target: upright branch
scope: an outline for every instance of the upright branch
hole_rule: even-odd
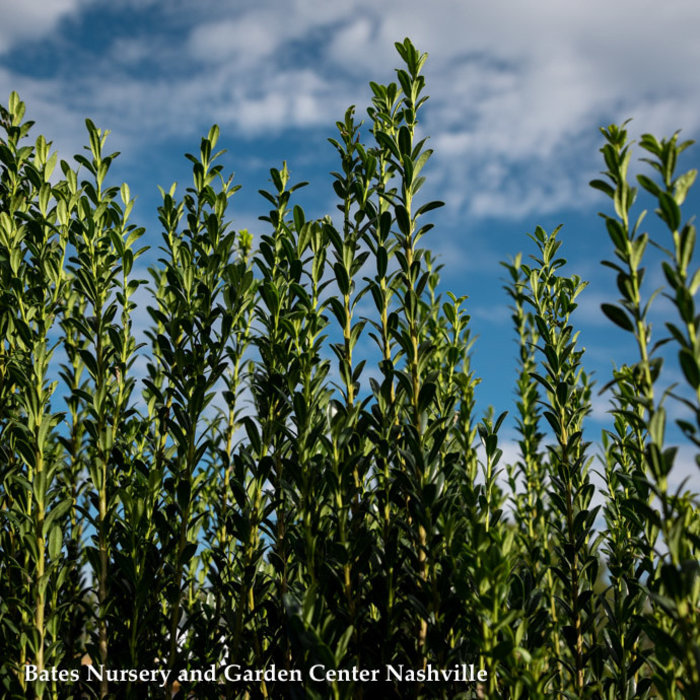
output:
[[[617,284],[621,297],[618,305],[606,303],[601,307],[604,314],[620,328],[633,334],[638,352],[638,361],[631,365],[624,365],[614,370],[613,379],[605,388],[612,388],[614,429],[605,433],[606,477],[610,498],[604,510],[609,532],[607,546],[613,601],[606,609],[611,629],[607,644],[616,652],[607,658],[615,660],[614,685],[620,694],[635,692],[637,687],[637,671],[642,661],[640,654],[641,628],[629,629],[622,620],[630,609],[642,613],[646,598],[639,584],[642,575],[651,573],[658,524],[654,519],[637,517],[638,510],[625,506],[628,499],[643,503],[646,510],[654,495],[647,482],[644,454],[649,437],[648,426],[651,418],[663,409],[656,403],[655,386],[663,362],[657,353],[660,343],[652,344],[652,326],[649,317],[652,302],[658,291],[644,299],[643,283],[646,269],[642,265],[649,240],[648,234],[639,230],[646,214],[642,211],[632,224],[631,217],[638,190],[627,182],[631,148],[624,125],[600,129],[606,142],[601,149],[607,169],[603,174],[606,179],[592,180],[591,186],[603,192],[613,200],[615,215],[601,214],[614,249],[616,260],[604,260],[603,264],[615,271]]]
[[[531,375],[537,368],[536,349],[539,338],[533,310],[527,308],[527,297],[524,287],[527,283],[523,273],[522,258],[519,253],[510,263],[500,263],[508,270],[510,278],[505,289],[512,301],[511,318],[517,334],[518,350],[518,374],[516,388],[517,412],[516,426],[519,436],[520,459],[516,464],[517,473],[510,474],[512,493],[519,492],[520,483],[524,486],[524,492],[519,493],[515,501],[515,513],[526,541],[526,550],[532,553],[533,570],[537,569],[538,560],[543,556],[542,546],[546,547],[547,536],[541,537],[547,527],[545,508],[546,471],[544,458],[540,446],[543,436],[540,425],[541,411],[539,404],[540,395],[537,382],[532,381]]]
[[[268,215],[260,218],[271,226],[271,232],[261,236],[259,251],[253,260],[262,277],[258,288],[261,302],[255,307],[255,318],[262,331],[253,341],[259,356],[254,366],[252,388],[259,424],[260,435],[258,455],[259,467],[271,484],[271,505],[264,525],[271,541],[270,560],[275,573],[274,583],[278,598],[275,619],[279,621],[272,650],[279,662],[287,667],[291,664],[289,633],[283,624],[285,600],[290,588],[290,560],[291,552],[290,491],[294,492],[294,479],[287,472],[291,451],[289,423],[293,407],[292,393],[299,380],[299,367],[293,360],[295,352],[295,335],[292,325],[298,314],[294,308],[300,288],[303,270],[293,232],[294,223],[290,219],[290,200],[293,193],[308,183],[289,184],[290,175],[285,162],[281,170],[273,168],[269,172],[275,190],[259,192],[272,206]]]
[[[97,583],[97,645],[91,652],[92,658],[109,668],[110,591],[113,525],[120,501],[117,472],[122,450],[123,427],[130,414],[129,402],[135,381],[128,374],[135,351],[135,343],[130,330],[130,317],[133,304],[129,299],[140,283],[129,279],[135,259],[144,251],[135,251],[131,248],[144,231],[126,223],[133,204],[126,184],[121,188],[124,210],[120,207],[116,199],[120,189],[106,184],[108,172],[117,154],[105,155],[104,149],[109,132],[97,128],[90,120],[86,120],[90,146],[87,155],[76,154],[75,159],[86,173],[86,179],[82,180],[76,215],[70,226],[70,241],[75,251],[69,266],[73,289],[87,303],[85,315],[70,315],[63,324],[83,340],[79,354],[89,378],[87,394],[82,387],[74,386],[73,395],[86,405],[89,429],[85,447],[95,513],[91,512],[95,534],[87,552]],[[99,694],[103,698],[109,693],[106,676],[100,683]],[[64,171],[68,175],[68,166],[64,165]]]
[[[20,145],[33,124],[24,121],[25,105],[13,92],[7,109],[0,109],[0,123],[8,138],[0,146],[0,201],[0,375],[2,388],[0,392],[0,478],[3,488],[0,503],[3,515],[3,558],[8,557],[0,567],[3,583],[19,589],[2,591],[20,615],[14,642],[19,646],[20,666],[12,669],[23,692],[31,692],[24,678],[22,665],[31,663],[41,670],[60,662],[61,652],[56,639],[61,613],[51,589],[57,584],[63,544],[62,518],[70,506],[69,498],[57,488],[62,466],[56,448],[56,430],[62,416],[52,411],[52,398],[58,384],[49,373],[55,347],[50,336],[61,314],[68,285],[64,262],[68,240],[66,224],[70,209],[58,206],[62,184],[53,186],[50,180],[58,158],[42,135],[33,146]],[[48,684],[41,678],[30,684],[36,697],[41,698]],[[4,658],[16,657],[14,651]]]
[[[568,653],[560,659],[579,698],[590,697],[597,693],[599,656],[596,638],[597,611],[593,591],[598,571],[597,545],[593,525],[600,506],[590,507],[594,489],[588,474],[587,444],[583,438],[583,420],[590,411],[590,384],[582,366],[583,350],[577,348],[578,333],[571,327],[570,316],[577,305],[575,300],[586,285],[578,276],[562,277],[558,271],[567,261],[556,256],[562,242],[557,238],[558,229],[548,236],[539,226],[531,237],[538,247],[539,257],[533,256],[534,265],[522,266],[528,285],[527,302],[533,306],[540,341],[538,347],[543,372],[530,375],[543,387],[545,393],[541,401],[544,416],[552,430],[554,443],[549,445],[550,485],[549,497],[554,514],[552,522],[555,556],[551,571],[563,584],[560,608],[557,612]]]
[[[397,43],[396,47],[407,68],[397,70],[397,77],[402,91],[401,106],[401,126],[396,130],[383,131],[379,126],[375,134],[380,147],[386,152],[397,177],[399,188],[391,203],[398,230],[396,256],[399,265],[398,282],[401,295],[400,307],[401,321],[393,335],[406,361],[406,369],[395,374],[411,417],[411,425],[404,428],[404,437],[416,457],[414,472],[409,478],[413,480],[413,503],[409,505],[412,496],[407,494],[407,506],[420,519],[428,518],[426,522],[417,523],[417,562],[423,582],[427,582],[429,567],[428,535],[432,527],[430,511],[419,507],[425,487],[429,480],[430,467],[423,464],[422,453],[425,448],[423,437],[427,411],[435,395],[434,377],[426,377],[426,369],[431,353],[430,344],[426,341],[426,319],[421,316],[421,298],[431,274],[422,267],[422,251],[416,246],[421,238],[432,228],[432,224],[419,225],[418,221],[425,213],[442,205],[441,202],[434,201],[415,208],[414,199],[426,179],[419,174],[433,152],[424,148],[425,139],[415,142],[418,111],[428,98],[421,96],[426,80],[420,73],[428,55],[418,52],[407,38],[403,43]],[[418,634],[419,645],[424,665],[426,661],[427,618],[422,616]]]
[[[164,421],[163,444],[169,439],[175,448],[167,464],[169,476],[165,483],[171,522],[170,545],[172,579],[169,583],[168,640],[167,663],[170,671],[179,666],[186,651],[186,623],[192,602],[185,594],[195,568],[201,519],[196,517],[203,481],[203,459],[211,447],[211,436],[202,431],[204,413],[214,396],[214,389],[225,371],[226,348],[232,331],[232,314],[225,303],[224,294],[236,238],[225,217],[229,199],[239,187],[232,185],[232,175],[225,180],[221,174],[223,165],[213,163],[223,152],[213,153],[220,132],[215,125],[201,142],[199,157],[187,154],[192,164],[193,186],[187,189],[182,204],[174,200],[175,184],[164,196],[159,212],[163,229],[163,275],[156,268],[150,271],[155,282],[158,306],[150,309],[151,315],[164,330],[153,334],[155,354],[159,359],[166,385],[153,396],[165,404],[162,413]]]

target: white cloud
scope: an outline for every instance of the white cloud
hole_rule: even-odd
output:
[[[235,61],[242,69],[267,58],[279,48],[283,37],[270,30],[280,22],[275,21],[275,13],[269,12],[251,13],[241,18],[233,18],[223,21],[206,22],[194,28],[189,38],[187,47],[194,58],[215,64],[224,61]]]
[[[700,127],[700,87],[694,75],[700,52],[693,30],[700,21],[700,5],[684,0],[665,5],[648,2],[594,0],[576,5],[548,0],[509,3],[507,13],[497,4],[451,0],[429,4],[415,0],[386,0],[379,9],[367,0],[339,4],[310,0],[290,0],[283,11],[271,0],[230,6],[215,3],[159,5],[164,17],[178,19],[134,36],[115,36],[110,52],[96,65],[74,67],[70,74],[41,82],[18,74],[0,73],[0,94],[17,85],[36,114],[51,112],[51,129],[90,114],[121,137],[142,145],[162,136],[201,133],[213,120],[247,138],[278,134],[289,128],[331,127],[349,103],[362,104],[369,100],[368,80],[389,80],[400,61],[392,44],[407,35],[431,57],[425,67],[430,97],[421,125],[435,149],[428,194],[437,193],[450,204],[445,215],[511,219],[589,205],[594,197],[586,182],[599,169],[597,124],[634,116],[633,128],[667,135],[680,126],[690,138]],[[0,51],[22,41],[51,35],[61,19],[77,12],[86,0],[33,1],[16,4],[0,0],[5,20],[0,31]],[[141,61],[158,70],[138,73],[132,69]],[[182,34],[181,41],[171,41],[173,26]]]
[[[277,132],[285,128],[293,128],[332,124],[342,104],[339,96],[333,94],[332,85],[312,70],[289,68],[270,77],[263,87],[252,83],[235,87],[228,101],[214,98],[213,115],[216,120],[233,125],[246,134],[257,134],[271,131]],[[222,71],[218,77],[222,88],[229,80],[228,71]]]
[[[86,4],[86,0],[23,0],[19,3],[15,0],[0,0],[0,16],[3,20],[0,24],[0,55],[7,53],[15,46],[26,40],[34,40],[45,36],[54,31],[62,20],[75,14]]]
[[[120,64],[129,65],[134,65],[150,58],[153,52],[153,46],[147,42],[133,37],[119,37],[114,40],[110,51],[112,60]]]

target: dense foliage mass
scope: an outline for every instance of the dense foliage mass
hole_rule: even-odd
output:
[[[590,183],[610,197],[613,211],[604,215],[620,299],[601,310],[635,339],[637,352],[621,359],[609,385],[615,399],[599,462],[581,430],[591,405],[591,385],[571,315],[585,282],[566,273],[557,232],[534,231],[534,256],[504,262],[519,345],[516,409],[520,457],[503,466],[498,434],[504,415],[474,416],[477,378],[470,364],[470,324],[463,298],[438,293],[439,270],[423,244],[427,214],[441,203],[420,201],[421,171],[431,153],[415,132],[424,101],[423,56],[406,40],[396,46],[405,65],[391,85],[372,84],[368,139],[349,109],[332,140],[341,164],[332,177],[340,215],[307,221],[286,167],[272,170],[264,235],[257,240],[229,226],[228,203],[236,188],[217,162],[217,127],[213,127],[192,160],[193,183],[180,200],[174,187],[162,192],[160,257],[147,282],[137,279],[142,229],[129,222],[133,201],[128,187],[107,185],[114,154],[105,153],[106,134],[88,120],[89,147],[74,167],[58,158],[42,135],[29,144],[23,104],[15,93],[0,111],[0,410],[0,681],[3,697],[169,697],[179,686],[182,697],[359,698],[700,698],[700,523],[697,495],[668,487],[677,451],[665,442],[667,403],[684,416],[677,423],[691,445],[700,446],[700,343],[695,302],[700,272],[691,270],[696,230],[680,211],[696,173],[676,174],[676,159],[687,143],[644,136],[640,142],[652,170],[637,181],[658,203],[657,213],[670,233],[664,245],[666,290],[676,312],[663,335],[652,335],[642,259],[650,240],[632,216],[636,191],[626,177],[632,151],[623,126],[604,129],[605,178]],[[233,663],[251,669],[302,670],[303,680],[192,681],[163,688],[137,680],[58,679],[52,669],[78,670],[86,662],[105,669],[221,669]],[[329,669],[452,669],[464,663],[488,671],[487,678],[364,682],[314,681],[307,672],[318,663]],[[134,336],[134,296],[142,287],[150,293],[148,343]],[[661,343],[668,363],[677,357],[686,391],[663,392]],[[590,469],[601,470],[605,491],[596,495]],[[371,339],[377,350],[362,357],[360,339]]]

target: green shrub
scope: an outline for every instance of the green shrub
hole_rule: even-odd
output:
[[[433,698],[696,698],[700,696],[700,523],[697,495],[668,485],[678,449],[666,443],[667,402],[680,402],[679,429],[692,445],[700,445],[700,342],[694,301],[700,273],[691,269],[696,230],[680,211],[696,172],[676,175],[677,157],[689,143],[642,137],[652,174],[638,177],[672,236],[662,268],[676,313],[663,337],[653,337],[641,266],[649,238],[630,218],[637,191],[626,180],[632,150],[624,126],[603,128],[605,178],[590,183],[613,200],[614,215],[603,215],[616,258],[603,263],[615,272],[621,299],[601,307],[607,318],[634,336],[639,353],[613,372],[611,421],[602,438],[603,505],[593,506],[593,447],[583,435],[593,391],[571,316],[585,282],[566,273],[557,233],[536,229],[529,263],[520,254],[504,265],[519,345],[516,410],[519,456],[504,466],[498,435],[506,414],[475,417],[476,376],[469,359],[473,341],[465,299],[439,292],[439,267],[424,244],[428,214],[443,203],[421,200],[422,170],[431,154],[415,131],[424,102],[424,59],[407,39],[396,46],[404,65],[391,85],[373,84],[367,146],[351,108],[337,124],[340,167],[332,176],[340,214],[307,221],[286,166],[270,170],[273,189],[262,193],[270,208],[257,246],[248,232],[232,230],[226,212],[237,187],[221,173],[215,125],[191,156],[193,183],[179,200],[174,186],[162,193],[160,258],[149,268],[150,282],[134,277],[144,230],[129,222],[133,201],[128,187],[107,185],[114,156],[104,153],[107,134],[87,120],[89,146],[75,168],[61,160],[62,179],[51,177],[59,159],[42,136],[25,146],[31,125],[15,92],[0,113],[4,136],[0,144],[0,678],[3,697],[167,697],[180,686],[182,697]],[[179,672],[231,665],[279,673],[227,682],[195,677],[174,686]],[[131,678],[87,678],[85,654],[96,669],[170,671],[165,687]],[[662,392],[663,344],[675,348],[687,392]],[[150,296],[146,350],[133,329],[134,293],[145,284]],[[318,664],[350,675],[320,683],[309,675]],[[459,680],[463,663],[488,672],[476,682]],[[388,666],[417,675],[416,682],[385,680]],[[367,682],[351,669],[380,669],[381,687]],[[376,342],[375,354],[360,355],[362,337]],[[430,669],[448,671],[437,680],[420,679]],[[135,370],[139,355],[148,358],[143,376]],[[302,681],[284,682],[282,673],[301,673]]]

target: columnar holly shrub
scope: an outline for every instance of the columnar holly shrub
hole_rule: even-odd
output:
[[[615,257],[603,263],[614,272],[621,297],[601,306],[606,318],[632,335],[636,351],[621,359],[610,377],[611,418],[599,442],[584,431],[593,389],[572,314],[586,282],[567,271],[559,233],[535,228],[533,255],[504,262],[518,348],[515,411],[519,455],[507,464],[498,439],[507,411],[474,415],[478,380],[470,359],[473,339],[468,300],[441,290],[439,270],[429,249],[431,211],[443,204],[422,199],[423,169],[432,154],[416,131],[425,102],[422,54],[407,39],[396,46],[404,65],[393,84],[373,84],[366,128],[349,108],[331,141],[341,164],[331,176],[339,211],[311,221],[294,199],[299,188],[286,164],[273,170],[260,237],[231,227],[229,210],[236,187],[217,161],[219,129],[212,126],[192,161],[192,184],[181,197],[174,186],[162,192],[160,258],[149,267],[150,281],[138,279],[139,242],[153,236],[129,221],[133,203],[129,187],[110,185],[106,133],[87,120],[88,153],[62,162],[42,135],[31,143],[24,105],[14,92],[0,112],[0,617],[0,680],[3,697],[189,697],[696,698],[700,696],[700,519],[697,493],[671,486],[679,449],[668,440],[668,405],[673,401],[680,435],[693,447],[700,445],[700,343],[695,302],[700,272],[694,268],[695,227],[681,209],[696,174],[675,172],[686,143],[644,135],[640,143],[652,170],[636,179],[654,201],[668,238],[654,242],[632,215],[637,195],[627,176],[632,150],[623,125],[604,128],[604,178],[590,183],[613,200],[603,217]],[[662,247],[666,293],[677,315],[652,333],[643,261],[649,243]],[[380,686],[355,678],[317,681],[308,672],[316,664],[337,670],[381,669]],[[251,674],[227,683],[220,670],[230,666],[302,673],[291,683]],[[127,677],[121,683],[106,671],[153,668],[169,672],[164,688]],[[134,327],[135,293],[147,293],[150,324],[142,338]],[[686,387],[668,388],[664,367],[676,362]],[[460,681],[463,664],[488,671],[477,683]],[[411,672],[413,683],[386,676],[385,666]],[[180,672],[214,667],[216,677],[182,676]],[[102,680],[87,677],[84,664],[102,669]],[[601,473],[603,487],[597,495],[593,471]]]

